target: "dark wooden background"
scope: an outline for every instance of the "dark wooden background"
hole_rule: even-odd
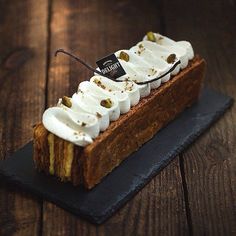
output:
[[[192,42],[194,49],[206,59],[208,65],[206,84],[236,99],[236,0],[188,0],[168,0],[150,1],[140,0],[133,1],[121,0],[117,1],[113,0],[88,1],[84,0],[0,0],[0,159],[8,158],[11,153],[32,139],[32,125],[40,121],[44,109],[53,104],[63,95],[71,95],[76,89],[79,81],[86,79],[92,74],[66,57],[53,58],[54,50],[62,47],[73,51],[92,64],[99,58],[118,49],[129,47],[139,40],[149,30],[158,31],[176,40],[186,39]],[[37,198],[14,187],[10,187],[0,180],[0,235],[151,235],[236,235],[236,108],[234,105],[227,113],[191,146],[157,176],[124,207],[103,225],[97,227],[78,218],[50,203]]]

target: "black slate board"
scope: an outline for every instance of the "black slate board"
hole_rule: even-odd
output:
[[[159,132],[153,139],[146,143],[143,147],[133,154],[109,175],[96,187],[92,190],[88,192],[82,187],[74,187],[69,184],[61,183],[54,178],[37,172],[34,168],[32,158],[32,141],[19,150],[10,158],[4,161],[0,161],[0,174],[8,181],[22,187],[38,196],[50,201],[65,209],[94,223],[99,224],[105,221],[116,211],[129,200],[163,168],[191,143],[229,108],[233,101],[232,99],[226,96],[208,89],[204,89],[199,102],[192,107],[183,112],[180,116]]]

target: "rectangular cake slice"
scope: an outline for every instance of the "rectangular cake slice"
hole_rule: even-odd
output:
[[[96,137],[92,143],[84,147],[78,146],[55,135],[46,130],[42,123],[37,125],[34,130],[34,161],[37,169],[44,172],[57,177],[63,181],[69,181],[74,185],[83,184],[87,189],[91,189],[103,179],[108,174],[132,153],[139,149],[142,145],[153,137],[159,130],[165,126],[185,109],[198,100],[203,81],[205,69],[205,61],[197,55],[189,62],[187,67],[171,78],[168,82],[164,83],[158,88],[152,90],[149,96],[141,99],[139,103],[131,108],[129,112],[120,116],[118,120],[111,122],[110,126]]]

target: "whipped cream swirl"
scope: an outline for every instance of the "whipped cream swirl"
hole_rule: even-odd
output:
[[[132,107],[139,103],[140,99],[149,95],[151,90],[158,88],[161,84],[166,82],[174,75],[178,74],[180,70],[185,68],[188,64],[189,60],[193,59],[194,55],[193,49],[190,43],[186,41],[175,41],[157,33],[150,32],[142,39],[144,40],[127,50],[120,50],[114,53],[127,74],[119,78],[120,82],[111,80],[105,77],[99,75],[95,75],[88,81],[84,81],[79,84],[78,91],[70,97],[64,97],[59,100],[57,106],[49,108],[44,112],[42,121],[44,126],[47,130],[55,135],[76,145],[85,146],[91,143],[98,135],[109,127],[110,122],[117,120],[121,114],[127,113]],[[160,79],[143,85],[135,84],[138,82],[145,82],[156,78],[170,70],[174,63],[180,59],[180,65],[176,66],[174,70]],[[125,59],[121,56],[125,54]]]

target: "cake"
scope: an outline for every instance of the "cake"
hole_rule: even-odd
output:
[[[55,107],[50,107],[44,112],[42,122],[34,127],[34,159],[35,165],[38,170],[57,177],[62,181],[70,181],[74,186],[81,185],[90,190],[132,153],[139,149],[143,144],[149,140],[162,128],[166,125],[185,109],[198,100],[204,78],[205,62],[199,55],[194,55],[191,44],[186,41],[174,41],[158,33],[148,32],[144,39],[128,50],[120,50],[114,53],[126,74],[116,79],[109,79],[99,73],[91,77],[89,81],[84,81],[79,84],[77,92],[71,97],[63,96]]]

